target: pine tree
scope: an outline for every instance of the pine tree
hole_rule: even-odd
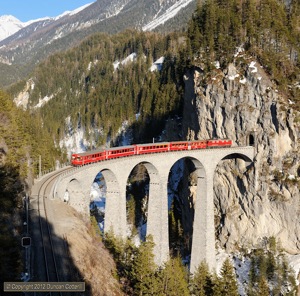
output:
[[[269,296],[270,294],[269,295],[269,290],[268,283],[265,277],[261,277],[258,284],[258,295],[261,296]]]
[[[113,230],[111,230],[105,233],[104,241],[105,245],[105,246],[110,252],[113,256],[117,263],[121,260],[121,258],[123,251],[123,243],[121,239],[116,237],[114,234]]]
[[[132,268],[130,276],[130,279],[133,284],[134,291],[134,295],[156,295],[161,286],[159,281],[159,277],[157,277],[157,267],[154,261],[154,257],[153,252],[154,243],[152,238],[153,237],[149,236],[145,239],[147,240],[141,244],[134,259]]]
[[[223,295],[232,296],[238,296],[238,289],[235,272],[234,273],[234,269],[229,259],[227,258],[224,262],[220,272],[221,278],[221,283],[222,293]]]
[[[272,252],[270,250],[267,255],[266,264],[266,274],[268,279],[270,280],[274,277],[276,269],[276,263],[275,258]]]
[[[176,257],[177,258],[171,258],[166,264],[162,272],[163,295],[175,296],[180,295],[184,296],[188,296],[189,294],[187,278],[187,273],[186,269],[183,265],[180,258]]]
[[[212,278],[213,282],[213,293],[210,295],[217,296],[222,296],[223,294],[223,285],[222,278],[217,275],[218,274],[213,274]]]
[[[192,292],[196,295],[201,296],[212,295],[213,291],[213,284],[212,277],[209,271],[208,266],[206,262],[201,262],[194,275],[191,281],[192,287]]]

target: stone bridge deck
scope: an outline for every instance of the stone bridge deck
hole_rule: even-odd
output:
[[[129,176],[136,165],[143,164],[146,168],[150,177],[148,211],[147,234],[152,234],[155,245],[154,251],[156,263],[161,266],[168,258],[169,254],[168,213],[168,184],[169,174],[174,164],[180,159],[187,158],[194,163],[198,177],[197,190],[197,201],[195,207],[191,261],[191,273],[195,270],[202,260],[206,260],[211,270],[215,267],[215,244],[213,190],[213,178],[216,167],[222,160],[238,158],[243,159],[246,165],[250,165],[254,157],[254,146],[235,147],[156,153],[131,156],[99,162],[93,164],[75,168],[62,176],[58,179],[53,189],[53,197],[63,199],[67,191],[70,205],[80,212],[89,215],[90,193],[91,186],[96,176],[100,171],[103,175],[107,186],[105,213],[105,233],[112,228],[116,235],[125,238],[127,225],[126,216],[126,188]]]

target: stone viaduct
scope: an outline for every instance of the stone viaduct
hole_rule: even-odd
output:
[[[190,272],[193,273],[201,261],[205,260],[212,271],[216,266],[215,250],[215,239],[213,189],[213,178],[216,167],[223,159],[242,158],[248,166],[253,160],[254,154],[254,147],[246,147],[238,147],[211,149],[206,149],[149,154],[133,156],[110,160],[75,168],[61,176],[53,187],[52,194],[54,198],[64,199],[65,193],[68,192],[70,205],[80,212],[89,215],[90,194],[91,186],[97,174],[101,172],[104,176],[107,190],[106,194],[105,221],[104,231],[106,232],[112,229],[116,235],[125,238],[127,221],[126,214],[126,188],[128,179],[134,167],[139,164],[143,164],[146,168],[150,177],[147,227],[147,235],[152,234],[155,243],[154,252],[156,264],[160,265],[168,260],[169,254],[168,211],[168,179],[171,168],[179,159],[188,158],[194,163],[198,177],[197,186],[197,194],[193,226],[193,236],[191,258]]]

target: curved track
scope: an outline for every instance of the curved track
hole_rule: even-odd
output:
[[[72,168],[68,167],[56,172],[49,174],[35,184],[31,197],[34,200],[36,213],[35,222],[33,226],[36,233],[33,244],[35,244],[35,260],[34,269],[35,278],[45,282],[56,282],[63,281],[61,273],[58,267],[58,263],[59,259],[57,254],[60,253],[55,248],[55,241],[53,237],[51,222],[48,220],[47,213],[47,200],[54,182],[63,173]],[[62,292],[50,292],[50,295],[58,295],[62,296]],[[38,231],[40,235],[37,235]]]

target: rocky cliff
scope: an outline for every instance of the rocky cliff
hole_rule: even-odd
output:
[[[201,65],[195,67],[186,74],[185,79],[186,86],[183,121],[183,132],[188,139],[228,138],[233,140],[234,145],[254,145],[256,152],[254,164],[247,168],[242,160],[225,160],[220,163],[215,173],[214,188],[216,235],[220,247],[225,248],[229,252],[234,250],[238,247],[249,247],[257,246],[266,237],[274,236],[281,242],[282,246],[287,252],[295,254],[300,252],[300,224],[298,219],[300,212],[300,192],[299,140],[300,134],[299,114],[293,108],[293,102],[277,89],[275,84],[270,79],[263,67],[251,57],[247,58],[241,55],[223,71],[217,67],[208,74],[201,70]],[[194,194],[192,189],[189,194]]]

